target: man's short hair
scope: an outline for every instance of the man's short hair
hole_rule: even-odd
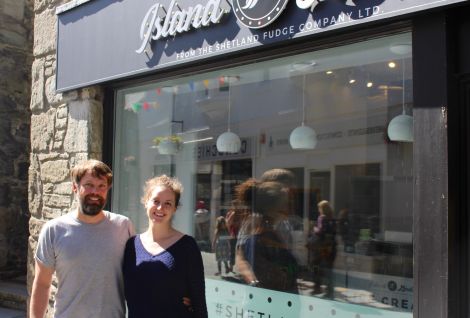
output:
[[[113,176],[112,171],[106,164],[98,160],[93,159],[81,162],[75,166],[71,170],[71,181],[78,185],[80,181],[87,172],[91,173],[92,176],[98,178],[106,178],[108,186],[112,186],[112,180]]]

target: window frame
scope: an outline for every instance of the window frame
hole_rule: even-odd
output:
[[[112,167],[115,107],[115,97],[117,89],[141,85],[146,82],[166,80],[178,77],[262,61],[305,52],[344,45],[373,37],[386,36],[404,32],[412,32],[413,46],[413,68],[414,132],[415,140],[413,154],[414,185],[413,208],[413,242],[414,264],[413,273],[414,281],[413,286],[414,300],[413,317],[451,317],[449,307],[449,287],[457,281],[448,281],[449,255],[453,250],[449,248],[449,238],[445,234],[452,230],[449,226],[449,187],[448,182],[449,174],[459,174],[455,169],[449,171],[448,149],[447,118],[442,105],[448,105],[448,73],[447,64],[441,63],[436,77],[436,68],[430,68],[430,64],[447,58],[447,47],[443,47],[442,43],[447,43],[445,20],[444,14],[436,13],[414,17],[412,20],[399,21],[391,24],[380,21],[356,28],[322,33],[312,41],[305,39],[295,39],[286,45],[267,45],[242,54],[230,54],[210,59],[202,63],[184,63],[167,70],[162,70],[149,75],[107,83],[104,89],[103,152],[103,160]],[[112,190],[108,202],[108,209],[112,198]],[[429,54],[429,47],[433,47],[433,54]],[[435,137],[429,142],[430,135]],[[429,134],[430,129],[436,134]],[[436,254],[436,246],[440,247]]]

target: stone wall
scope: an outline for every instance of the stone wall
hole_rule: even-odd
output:
[[[42,226],[46,221],[68,212],[72,205],[73,201],[72,189],[69,174],[70,168],[80,161],[91,158],[101,159],[102,146],[103,112],[102,102],[103,94],[101,87],[90,87],[61,94],[55,91],[56,57],[56,27],[57,19],[54,8],[68,1],[35,0],[34,9],[34,59],[32,67],[31,116],[31,146],[28,193],[29,209],[31,216],[29,223],[29,234],[28,288],[31,292],[31,285],[34,274],[34,259],[33,254],[36,248],[38,235]],[[51,310],[47,316],[51,316]]]
[[[27,200],[27,185],[29,158],[29,141],[30,119],[29,105],[30,95],[30,72],[32,57],[32,1],[26,0],[0,0],[0,279],[6,279],[16,276],[25,274],[26,268],[28,225],[29,214]]]

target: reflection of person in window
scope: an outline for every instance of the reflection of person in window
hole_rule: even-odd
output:
[[[219,216],[216,221],[216,228],[214,232],[214,236],[212,246],[212,248],[215,253],[216,260],[218,268],[218,272],[214,275],[222,275],[222,270],[221,266],[223,262],[225,266],[225,272],[227,275],[231,271],[229,263],[231,256],[230,238],[226,224],[226,220],[223,216]]]
[[[295,259],[287,247],[286,243],[275,230],[274,225],[282,218],[288,208],[288,193],[283,185],[278,182],[263,182],[256,185],[253,206],[253,213],[247,217],[240,231],[237,246],[236,265],[242,277],[246,283],[269,289],[296,293],[298,292],[296,279],[298,274],[298,265]]]
[[[328,201],[324,200],[318,203],[318,207],[319,215],[308,245],[309,251],[312,255],[311,262],[312,262],[314,287],[313,294],[317,294],[322,293],[321,286],[322,280],[326,285],[326,297],[333,298],[334,294],[332,275],[332,269],[336,254],[336,222],[333,216],[333,210]]]
[[[196,204],[196,210],[194,214],[195,230],[195,238],[199,245],[203,243],[201,241],[208,241],[209,229],[210,214],[206,207],[205,202],[199,199]]]
[[[345,208],[340,210],[338,218],[338,232],[340,235],[343,242],[344,247],[344,251],[350,253],[355,253],[355,244],[358,239],[359,235],[359,227],[357,224],[357,218],[351,213],[349,209]]]
[[[277,182],[281,184],[285,189],[288,195],[288,203],[287,208],[282,211],[282,213],[276,221],[276,223],[274,226],[276,231],[280,237],[290,250],[292,250],[293,246],[292,232],[294,229],[291,218],[293,220],[294,213],[293,209],[294,205],[294,200],[293,193],[295,182],[294,183],[295,178],[294,174],[290,171],[286,169],[279,168],[275,168],[266,171],[263,173],[260,179],[261,182]]]
[[[252,197],[256,183],[255,179],[250,178],[235,188],[235,196],[234,205],[232,209],[228,211],[225,217],[227,226],[230,236],[230,245],[231,249],[230,256],[230,267],[232,271],[235,264],[235,250],[237,242],[237,238],[241,227],[247,217],[251,213],[252,203]]]

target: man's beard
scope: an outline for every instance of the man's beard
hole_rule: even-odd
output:
[[[94,195],[88,195],[79,200],[80,207],[82,212],[86,215],[90,216],[94,216],[100,213],[103,209],[106,203],[106,200],[100,196]],[[91,197],[95,197],[100,198],[97,200],[93,200],[93,201],[89,199]]]

